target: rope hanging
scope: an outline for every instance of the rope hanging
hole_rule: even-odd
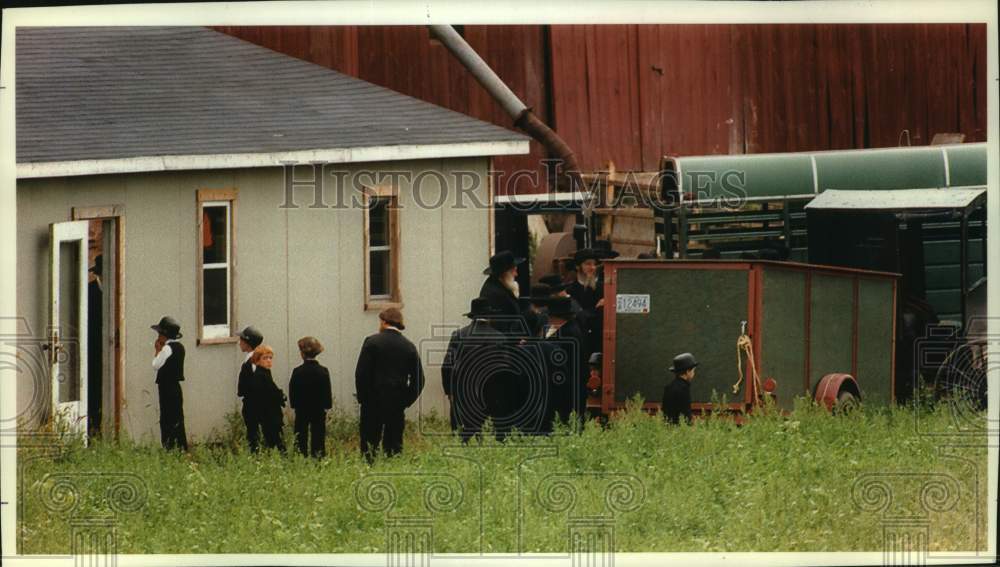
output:
[[[737,367],[739,378],[736,384],[733,385],[732,391],[733,395],[738,394],[740,386],[744,378],[742,357],[745,352],[750,364],[751,372],[754,386],[753,390],[755,403],[760,403],[760,394],[762,388],[755,364],[753,352],[752,342],[749,336],[745,332],[740,335],[737,341]]]

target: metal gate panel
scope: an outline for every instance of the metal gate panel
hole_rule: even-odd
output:
[[[857,375],[855,377],[861,389],[863,402],[867,404],[886,405],[892,400],[894,356],[894,323],[895,319],[894,298],[894,282],[884,279],[859,278],[858,307]]]
[[[660,403],[664,386],[673,376],[668,370],[675,355],[682,352],[692,352],[701,363],[691,387],[693,403],[711,403],[712,391],[727,395],[729,402],[738,401],[731,393],[731,386],[736,380],[736,343],[741,321],[748,319],[748,269],[716,269],[692,267],[656,269],[652,263],[650,268],[617,268],[617,294],[647,294],[651,297],[649,313],[615,313],[615,403],[621,403],[638,393],[648,402]],[[606,303],[614,302],[616,298],[606,298]]]
[[[853,277],[828,274],[814,273],[811,278],[810,303],[810,368],[809,381],[811,390],[824,375],[831,373],[851,373],[853,364],[853,319],[852,315],[854,307]]]
[[[808,336],[806,325],[806,271],[790,270],[767,266],[764,270],[763,280],[761,350],[767,355],[762,357],[762,367],[759,371],[761,380],[771,377],[776,381],[775,394],[779,407],[791,410],[794,397],[805,395],[804,382]]]

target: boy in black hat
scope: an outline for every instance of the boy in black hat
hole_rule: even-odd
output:
[[[165,316],[155,325],[150,327],[159,333],[154,345],[154,357],[152,365],[156,373],[160,411],[161,444],[166,449],[179,448],[186,451],[188,447],[184,423],[182,390],[179,382],[184,380],[184,366],[185,350],[179,340],[182,336],[179,323],[171,317]]]
[[[691,379],[693,380],[698,363],[691,353],[682,353],[673,358],[673,364],[670,369],[675,375],[675,379],[665,386],[662,399],[662,411],[665,420],[673,424],[678,424],[682,414],[689,425],[692,420],[690,386]]]
[[[239,348],[245,355],[238,377],[237,395],[243,399],[242,415],[246,426],[248,444],[251,452],[259,451],[260,432],[262,425],[262,419],[251,400],[252,396],[251,386],[252,378],[256,368],[251,359],[255,348],[263,343],[263,336],[254,326],[248,326],[239,334]]]
[[[295,410],[295,419],[294,424],[296,444],[301,454],[319,458],[325,455],[326,413],[332,406],[332,397],[329,370],[316,361],[316,357],[324,350],[320,342],[314,337],[308,336],[300,339],[297,343],[303,363],[293,370],[289,384],[289,399],[291,408]],[[312,432],[309,450],[307,454],[307,438],[310,428]]]

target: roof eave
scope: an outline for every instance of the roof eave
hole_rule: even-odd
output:
[[[17,163],[17,179],[23,179],[148,172],[269,167],[276,167],[291,163],[355,163],[511,155],[529,154],[529,139],[517,140],[442,144],[408,145],[318,149],[256,153],[188,155],[142,156],[119,158]]]

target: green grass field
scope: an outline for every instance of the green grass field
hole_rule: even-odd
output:
[[[421,434],[409,424],[403,455],[368,467],[357,453],[356,421],[340,416],[331,417],[328,458],[318,462],[293,455],[250,455],[241,448],[239,423],[184,455],[126,443],[68,444],[54,454],[38,448],[20,447],[18,552],[26,554],[69,553],[73,527],[97,517],[114,522],[120,553],[361,553],[386,551],[387,524],[405,520],[432,534],[435,552],[566,552],[571,532],[613,525],[616,551],[882,551],[883,528],[896,517],[909,515],[927,521],[930,550],[971,550],[986,547],[986,434],[962,437],[964,447],[944,448],[942,439],[918,431],[956,432],[950,413],[941,409],[920,414],[919,429],[911,409],[864,410],[835,417],[802,401],[790,415],[757,415],[738,428],[731,419],[712,415],[690,427],[668,427],[657,418],[632,410],[616,416],[604,429],[590,422],[582,435],[558,435],[549,439],[515,438],[502,445],[491,440],[463,448],[448,436]],[[445,425],[438,419],[422,427],[440,432]]]

